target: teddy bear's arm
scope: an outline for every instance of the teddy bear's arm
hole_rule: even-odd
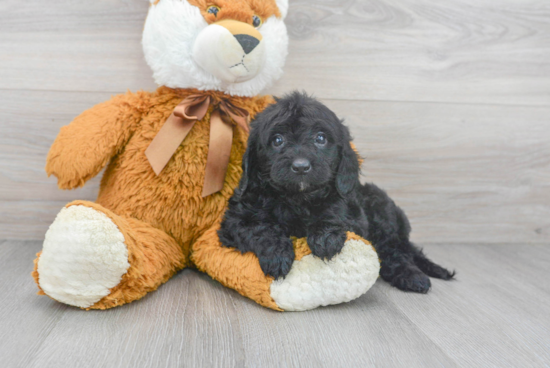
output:
[[[62,189],[72,189],[83,186],[85,182],[97,175],[108,162],[114,156],[123,148],[134,131],[148,105],[148,93],[140,92],[136,94],[128,93],[124,95],[119,95],[84,112],[68,125],[63,127],[51,147],[47,158],[46,171],[48,176],[53,175],[58,178],[58,186]]]

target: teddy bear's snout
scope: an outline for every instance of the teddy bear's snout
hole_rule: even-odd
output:
[[[208,26],[202,30],[195,41],[193,49],[193,59],[200,67],[221,80],[228,83],[238,83],[247,81],[255,77],[263,68],[265,59],[263,38],[261,33],[249,24],[233,20],[222,20]]]

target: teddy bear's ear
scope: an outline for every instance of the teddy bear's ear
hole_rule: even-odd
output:
[[[289,5],[289,0],[276,0],[276,3],[278,7],[283,19],[287,17]],[[155,0],[151,0],[153,1]]]

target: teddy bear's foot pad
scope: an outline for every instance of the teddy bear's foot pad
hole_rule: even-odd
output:
[[[115,224],[104,213],[82,205],[77,205],[62,209],[49,229],[46,234],[42,252],[37,265],[40,288],[50,297],[60,302],[82,308],[88,308],[109,294],[111,289],[120,283],[122,277],[127,271],[130,266],[128,259],[128,252],[123,235]]]
[[[322,306],[337,304],[351,301],[366,293],[372,286],[378,277],[380,266],[378,255],[370,244],[358,239],[348,239],[341,252],[329,261],[325,261],[310,254],[306,255],[300,260],[295,261],[288,275],[283,279],[274,280],[271,286],[271,296],[278,306],[285,311],[303,311],[313,309]]]

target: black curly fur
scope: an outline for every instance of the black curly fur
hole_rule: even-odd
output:
[[[248,147],[243,159],[243,177],[230,202],[219,232],[220,240],[224,246],[255,253],[265,274],[277,278],[287,276],[295,256],[289,236],[307,237],[308,245],[315,256],[328,260],[341,251],[346,238],[346,231],[352,231],[373,243],[380,257],[382,278],[402,290],[426,293],[431,285],[428,276],[449,280],[454,274],[433,263],[415,246],[409,241],[410,225],[404,213],[385,192],[372,184],[362,185],[359,180],[359,163],[356,153],[351,149],[349,131],[331,110],[316,100],[301,93],[295,92],[286,96],[257,116],[252,126]],[[310,171],[296,173],[297,159],[310,161]],[[321,131],[327,139],[325,144],[320,136]]]

